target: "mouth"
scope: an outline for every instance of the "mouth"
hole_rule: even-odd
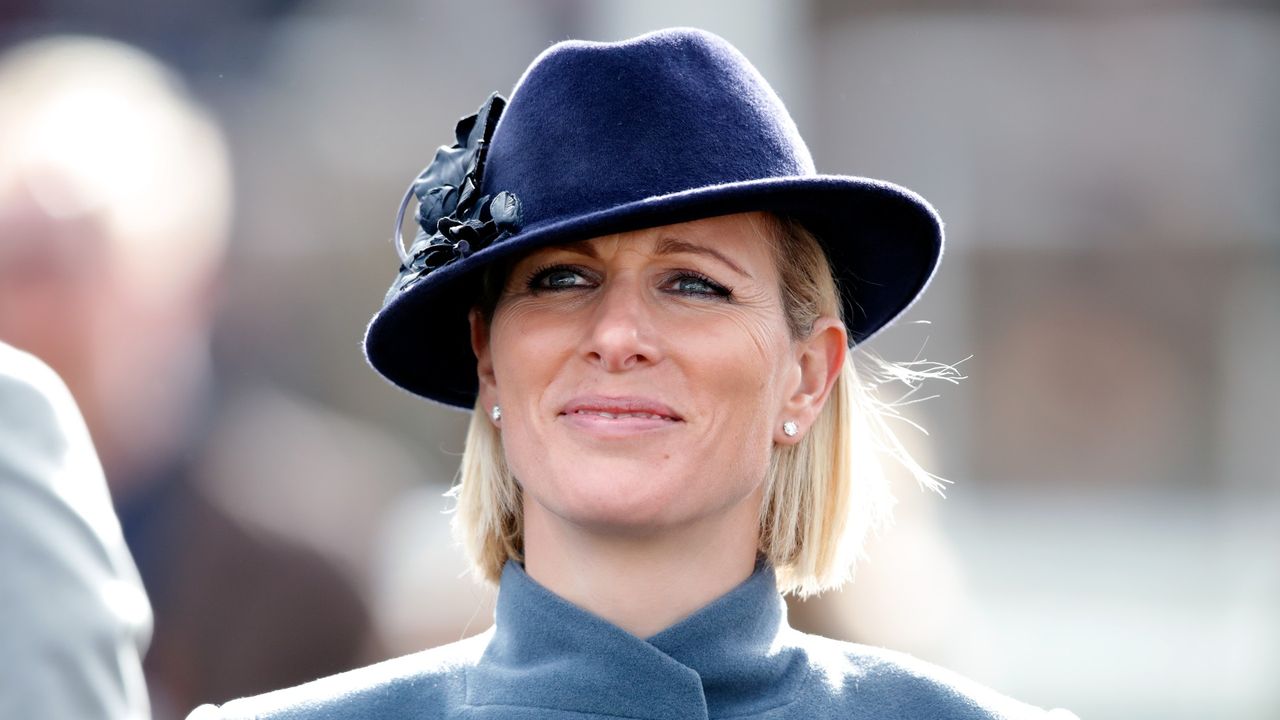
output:
[[[573,413],[576,415],[593,415],[609,419],[620,419],[633,418],[659,420],[668,420],[673,419],[668,416],[648,413],[635,413],[631,412],[617,413],[599,410],[578,410]]]
[[[580,429],[606,434],[626,434],[665,428],[683,422],[683,417],[668,405],[648,398],[630,397],[577,397],[567,404],[559,416]]]

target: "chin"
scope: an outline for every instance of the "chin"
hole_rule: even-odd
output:
[[[589,459],[582,459],[572,463],[572,468],[558,478],[572,478],[569,483],[559,482],[551,492],[534,494],[537,501],[555,515],[575,525],[600,530],[612,529],[625,532],[642,532],[647,529],[656,529],[681,521],[687,498],[687,479],[668,471],[656,472],[653,463],[629,460],[620,463],[616,457],[604,462],[593,462]]]

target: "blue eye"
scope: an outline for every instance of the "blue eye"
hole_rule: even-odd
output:
[[[729,298],[732,294],[731,290],[703,275],[683,270],[668,281],[667,287],[672,291],[680,294],[698,296],[708,296],[718,298]]]
[[[675,284],[678,291],[692,293],[710,293],[714,292],[710,285],[704,281],[700,279],[692,277],[684,277],[678,279]]]
[[[569,265],[555,265],[539,268],[531,273],[526,283],[527,288],[534,293],[562,291],[593,287],[599,284],[600,280],[593,272],[580,267]],[[728,299],[732,297],[732,290],[697,272],[685,270],[670,273],[661,286],[663,290],[679,295],[717,299]]]
[[[569,270],[555,270],[544,276],[543,281],[544,286],[553,288],[568,287],[576,285],[581,277],[576,273]]]
[[[585,286],[590,283],[581,269],[570,266],[553,266],[539,269],[532,274],[527,284],[530,290],[536,291],[559,290]]]

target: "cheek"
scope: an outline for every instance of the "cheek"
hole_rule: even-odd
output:
[[[687,452],[676,453],[672,459],[681,469],[681,474],[693,479],[685,484],[683,491],[698,499],[694,504],[708,508],[722,508],[738,504],[760,488],[766,477],[773,450],[773,420],[777,415],[774,343],[768,342],[768,334],[756,328],[733,326],[733,332],[706,336],[705,352],[697,353],[688,377],[690,381],[688,396],[696,399],[704,421],[702,431]]]
[[[493,365],[500,398],[513,406],[528,397],[541,383],[544,388],[549,373],[569,346],[566,329],[563,325],[547,321],[546,314],[532,311],[525,305],[516,303],[495,313],[490,338]]]
[[[696,337],[699,351],[688,354],[688,374],[693,396],[701,398],[710,417],[708,442],[711,452],[719,453],[749,476],[754,477],[766,466],[772,449],[774,423],[785,399],[786,360],[790,346],[787,337],[767,319],[754,318],[726,312],[714,328],[704,327]]]
[[[572,346],[566,324],[517,302],[501,308],[495,314],[490,334],[490,348],[497,394],[493,400],[502,406],[501,436],[503,449],[509,466],[522,483],[529,481],[537,482],[538,471],[546,463],[548,450],[544,415],[540,403],[556,379]]]
[[[696,373],[721,390],[721,396],[742,403],[765,406],[777,400],[779,381],[789,346],[783,329],[769,317],[759,317],[725,309],[716,313],[715,321],[701,324],[688,333],[701,350],[690,359]]]

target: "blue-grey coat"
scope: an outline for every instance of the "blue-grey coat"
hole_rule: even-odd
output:
[[[772,569],[764,564],[741,585],[688,618],[644,641],[558,597],[531,579],[518,564],[509,562],[502,575],[494,628],[474,638],[273,693],[197,709],[187,720],[386,720],[444,718],[475,720],[615,720],[622,718],[673,720],[712,718],[824,718],[940,720],[1063,720],[1075,717],[1063,710],[1048,712],[1007,698],[975,683],[905,655],[804,634],[789,627]]]

